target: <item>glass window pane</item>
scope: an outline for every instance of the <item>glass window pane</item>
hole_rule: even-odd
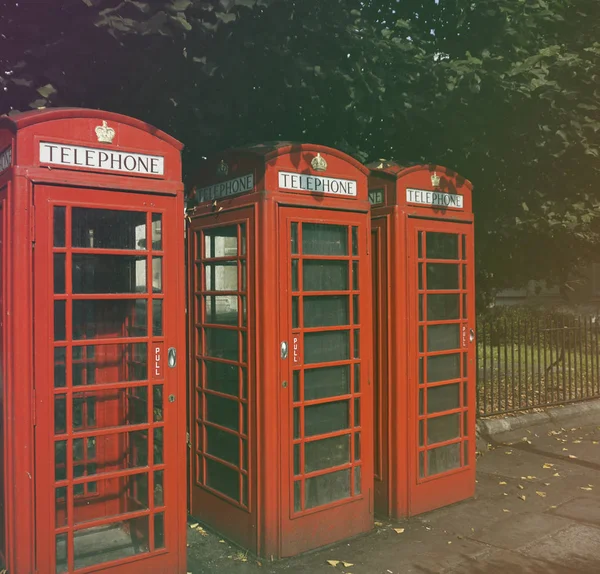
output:
[[[357,295],[353,295],[353,323],[355,324],[359,324],[360,322],[359,301],[359,296]]]
[[[293,371],[293,401],[295,402],[299,402],[300,400],[300,373],[298,370],[294,370],[296,371]]]
[[[74,430],[94,429],[143,424],[148,423],[148,392],[146,387],[132,387],[116,389],[87,390],[73,394],[72,401],[73,416],[72,424]],[[97,404],[101,407],[99,418]]]
[[[162,214],[158,213],[152,213],[152,249],[158,251],[162,250]]]
[[[56,347],[54,350],[54,388],[66,387],[66,348],[62,347]]]
[[[147,249],[146,224],[146,212],[141,212],[72,207],[72,247],[106,249],[122,249],[143,250]]]
[[[313,436],[337,431],[349,428],[349,401],[336,401],[336,402],[314,405],[305,407],[304,412],[305,436]]]
[[[427,279],[427,290],[450,290],[459,289],[459,266],[451,264],[433,264],[429,263],[426,267]]]
[[[350,470],[346,469],[315,477],[306,479],[305,484],[305,506],[307,509],[330,503],[345,498],[350,497]]]
[[[432,449],[428,451],[428,475],[433,475],[451,470],[460,466],[460,443],[456,443],[454,444],[448,445]]]
[[[72,336],[74,340],[85,339],[118,338],[125,337],[147,337],[147,301],[140,299],[116,300],[73,300],[72,324],[73,332]]]
[[[165,548],[164,516],[164,513],[157,513],[154,517],[154,542],[156,550],[157,549]]]
[[[163,464],[164,460],[164,454],[163,449],[164,445],[163,434],[163,427],[159,427],[154,429],[153,433],[154,435],[153,440],[154,462],[156,464]]]
[[[316,260],[305,260],[303,263],[303,289],[306,291],[337,291],[348,290],[348,261]]]
[[[298,291],[298,260],[293,258],[292,263],[292,290],[294,291]]]
[[[460,406],[459,401],[459,384],[451,384],[449,385],[444,385],[427,389],[427,413],[430,414],[458,408]]]
[[[239,343],[237,330],[229,330],[214,328],[205,328],[205,335],[206,355],[212,357],[225,359],[235,361],[239,361]]]
[[[292,222],[291,225],[291,253],[294,254],[298,254],[298,223],[296,222]]]
[[[294,511],[299,513],[302,509],[301,490],[301,481],[298,481],[294,482]]]
[[[233,396],[237,396],[239,392],[238,373],[238,367],[230,364],[206,360],[204,362],[206,371],[205,372],[204,387],[218,392],[228,394]]]
[[[354,226],[352,228],[352,255],[356,256],[357,254],[358,256],[358,227]]]
[[[72,254],[72,289],[75,294],[129,293],[147,293],[147,286],[146,273],[147,261],[146,257],[141,257],[125,255]]]
[[[308,364],[313,363],[330,362],[350,359],[350,350],[349,331],[329,331],[327,332],[304,333],[304,362]]]
[[[164,417],[163,392],[163,385],[161,384],[159,385],[154,385],[153,390],[153,422],[161,422]]]
[[[362,466],[358,466],[354,467],[354,494],[358,496],[361,492],[361,472]]]
[[[62,301],[54,301],[54,341],[64,341],[66,338],[66,303],[63,299]]]
[[[153,293],[162,293],[162,276],[163,272],[162,263],[162,257],[152,257],[152,289]]]
[[[427,320],[432,321],[451,320],[459,318],[459,294],[427,294]]]
[[[152,303],[153,309],[153,316],[152,320],[153,326],[153,331],[152,333],[154,337],[163,337],[163,299],[153,299]]]
[[[240,441],[238,436],[216,428],[207,425],[205,426],[206,434],[206,441],[205,452],[232,464],[239,466],[240,462]]]
[[[210,258],[236,256],[238,255],[238,245],[237,224],[228,226],[206,230],[204,233],[205,246],[204,247],[204,258]]]
[[[342,365],[340,366],[327,367],[312,369],[305,369],[304,374],[304,400],[313,400],[348,394],[350,393],[350,365]]]
[[[454,234],[435,232],[426,232],[426,257],[429,259],[459,259],[458,248],[458,235]]]
[[[460,324],[452,324],[450,325],[432,325],[427,327],[427,348],[429,352],[456,349],[460,347]]]
[[[54,239],[53,243],[54,247],[65,247],[65,234],[66,224],[65,226],[66,208],[63,206],[55,206],[53,209],[53,231]]]
[[[432,444],[451,440],[460,436],[460,414],[456,413],[432,418],[429,418],[427,422],[427,434],[428,444]]]
[[[352,264],[352,289],[356,291],[357,290],[359,290],[360,277],[359,276],[359,262],[357,261],[353,261]]]
[[[304,297],[304,327],[340,326],[349,324],[349,311],[348,296],[312,296],[308,297]]]
[[[62,394],[54,396],[54,430],[55,434],[64,434],[66,431],[66,396]]]
[[[304,223],[302,229],[302,250],[304,254],[313,255],[348,255],[348,233],[347,226],[308,223]]]
[[[427,358],[427,382],[430,383],[460,378],[460,354],[456,354],[435,356],[431,356]]]
[[[54,253],[53,257],[54,261],[54,294],[63,294],[66,292],[65,273],[65,259],[66,255],[63,253]]]
[[[211,488],[223,494],[236,501],[240,502],[239,489],[239,473],[235,470],[209,458],[205,458],[206,468],[206,484]]]
[[[238,266],[236,261],[231,262],[225,262],[217,264],[205,264],[205,290],[210,291],[238,291]]]
[[[206,404],[206,421],[228,428],[235,431],[239,431],[239,402],[211,394],[205,394]]]
[[[128,557],[139,554],[147,553],[149,548],[148,531],[148,515],[120,522],[112,523],[102,527],[94,527],[75,531],[73,544],[74,552],[74,568],[78,569]]]
[[[299,326],[299,299],[297,296],[293,296],[292,299],[292,328],[296,330]]]
[[[205,308],[205,322],[215,324],[238,325],[238,297],[235,295],[208,295],[204,296]]]
[[[74,386],[97,384],[106,384],[131,381],[147,380],[147,343],[136,343],[134,344],[120,344],[77,346],[73,346],[73,359],[72,366]]]
[[[337,466],[350,462],[350,435],[344,435],[305,443],[305,472],[307,473]]]

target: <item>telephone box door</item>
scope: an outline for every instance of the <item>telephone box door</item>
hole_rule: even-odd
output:
[[[473,238],[473,225],[409,219],[407,228],[409,253],[408,277],[409,295],[409,445],[410,488],[409,513],[413,515],[471,496],[474,490],[475,446],[475,378]]]
[[[180,572],[185,566],[178,563],[182,512],[177,474],[177,427],[185,413],[185,396],[178,396],[177,353],[181,362],[185,354],[178,336],[180,263],[177,258],[181,229],[176,228],[174,215],[180,203],[173,197],[40,186],[34,188],[35,220],[35,276],[34,280],[37,498],[36,502],[37,558],[40,572],[66,573],[96,571],[126,573],[139,570],[153,573]]]
[[[365,319],[371,314],[369,260],[367,254],[368,234],[363,215],[346,213],[325,213],[293,208],[280,208],[281,260],[281,376],[282,516],[282,555],[287,556],[362,532],[372,524],[372,387],[370,378],[371,332]]]

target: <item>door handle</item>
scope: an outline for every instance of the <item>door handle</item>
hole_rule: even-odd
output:
[[[168,350],[168,366],[173,369],[176,365],[177,361],[177,355],[176,348],[171,346]]]
[[[475,333],[474,329],[470,329],[469,336],[469,341],[472,343],[474,341],[475,337]]]
[[[288,345],[286,341],[282,341],[280,347],[281,360],[282,359],[287,359],[288,355]]]

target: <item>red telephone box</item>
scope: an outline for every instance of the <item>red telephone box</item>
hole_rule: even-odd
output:
[[[370,219],[367,192],[367,168],[343,153],[323,146],[280,143],[231,151],[206,162],[194,191],[199,205],[190,211],[191,225],[188,233],[189,273],[189,342],[191,466],[191,513],[239,544],[263,556],[287,557],[372,529],[372,473],[371,298],[369,242]]]
[[[445,167],[420,165],[404,168],[392,162],[370,164],[369,197],[372,207],[372,232],[375,333],[374,337],[375,375],[375,508],[377,513],[396,518],[411,516],[467,498],[475,493],[475,342],[473,223],[470,182]]]
[[[186,572],[185,508],[185,360],[177,364],[177,351],[184,354],[185,339],[184,310],[183,201],[179,142],[141,121],[109,112],[81,109],[54,109],[0,117],[0,211],[1,405],[0,557],[8,572],[69,573],[108,572],[116,574],[141,570],[154,573]]]

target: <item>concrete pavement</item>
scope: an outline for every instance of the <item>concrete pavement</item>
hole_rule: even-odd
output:
[[[526,574],[551,574],[600,573],[600,418],[596,425],[581,426],[561,420],[562,428],[554,421],[543,425],[497,435],[489,441],[485,452],[478,460],[478,484],[475,498],[401,522],[377,521],[375,531],[357,538],[299,557],[272,563],[256,559],[210,532],[188,529],[189,554],[188,571],[194,574],[285,574],[290,573],[337,574],[484,574],[509,571]],[[334,567],[327,561],[339,561]]]

